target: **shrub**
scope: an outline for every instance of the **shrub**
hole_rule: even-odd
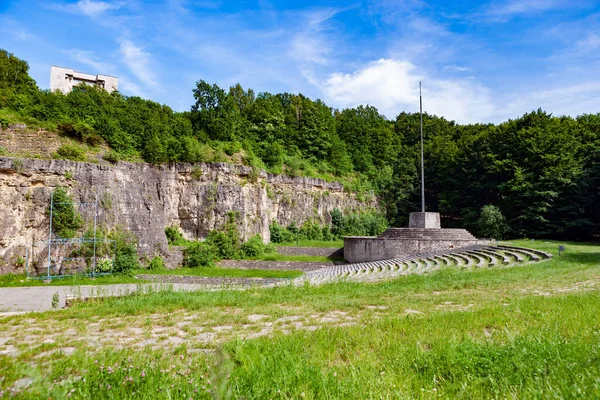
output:
[[[493,205],[486,205],[481,208],[480,216],[476,224],[476,231],[478,236],[486,238],[502,239],[504,236],[510,229],[506,221],[499,208]]]
[[[79,147],[75,145],[65,144],[58,149],[54,155],[54,158],[70,160],[75,161],[85,161],[85,151]]]
[[[329,226],[324,226],[322,229],[322,239],[325,241],[330,241],[335,239],[333,235]]]
[[[206,241],[213,249],[218,258],[223,259],[235,259],[239,258],[240,254],[239,252],[240,248],[239,238],[235,237],[237,236],[230,235],[226,232],[212,230],[207,237]]]
[[[117,152],[113,150],[110,150],[102,155],[103,159],[113,164],[114,164],[118,163],[121,159],[122,158],[120,154]]]
[[[2,116],[0,116],[0,129],[4,129],[9,127],[10,121],[4,117]]]
[[[234,259],[239,258],[241,241],[237,226],[237,215],[234,211],[227,214],[227,222],[220,231],[214,230],[210,232],[206,240],[207,243],[212,246],[217,257],[224,259]]]
[[[68,238],[74,237],[77,230],[83,227],[83,220],[80,214],[75,209],[71,197],[69,196],[64,188],[59,187],[54,190],[52,203],[52,229],[59,237]],[[47,210],[48,216],[50,213],[50,205]]]
[[[276,243],[284,243],[293,241],[295,238],[293,233],[284,227],[278,224],[277,221],[273,221],[269,226],[270,230],[271,242]]]
[[[113,272],[126,275],[130,275],[134,269],[138,269],[139,265],[136,248],[132,245],[128,245],[118,250],[115,257],[114,268]]]
[[[322,234],[322,230],[320,226],[316,222],[310,221],[306,221],[300,229],[300,238],[304,239],[313,240],[323,240]]]
[[[109,238],[115,240],[115,250],[116,252],[113,272],[123,274],[129,275],[134,269],[138,269],[140,266],[138,261],[137,248],[137,239],[133,233],[121,227],[117,227],[109,236]]]
[[[266,246],[259,235],[253,236],[241,246],[241,251],[244,258],[254,258],[259,257],[264,254],[266,250]]]
[[[161,270],[166,268],[166,267],[163,260],[160,256],[156,256],[147,264],[147,269],[152,270]]]
[[[113,261],[110,259],[99,259],[101,260],[97,260],[96,267],[96,272],[102,272],[100,273],[106,272],[110,272],[113,268]]]
[[[213,250],[212,246],[204,242],[195,242],[186,248],[183,253],[184,255],[183,266],[188,268],[213,267],[216,256]]]
[[[172,225],[174,226],[169,226],[165,228],[165,235],[167,235],[167,242],[172,245],[177,246],[177,243],[180,243],[185,240],[179,231],[179,227]]]

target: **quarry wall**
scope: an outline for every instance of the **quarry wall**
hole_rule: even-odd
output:
[[[26,248],[33,259],[43,253],[44,242],[48,237],[49,217],[46,212],[53,188],[65,186],[75,202],[93,202],[98,199],[98,223],[111,228],[120,225],[132,231],[139,240],[138,252],[149,256],[169,253],[164,229],[168,226],[179,226],[187,239],[203,239],[211,229],[219,228],[226,220],[228,211],[238,212],[238,226],[243,239],[258,233],[266,243],[270,240],[269,223],[275,220],[284,226],[294,221],[299,224],[310,219],[317,219],[324,223],[329,223],[329,214],[334,208],[357,211],[378,205],[375,200],[364,202],[357,200],[353,194],[346,192],[341,184],[328,182],[319,179],[268,174],[263,171],[253,172],[250,167],[223,163],[175,164],[157,167],[144,163],[119,162],[116,166],[58,160],[47,160],[0,157],[0,273],[22,272],[24,267],[20,259],[25,258]]]

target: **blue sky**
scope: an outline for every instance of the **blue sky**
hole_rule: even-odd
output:
[[[89,73],[101,73],[118,76],[120,91],[128,95],[137,95],[167,104],[177,110],[187,110],[193,101],[192,90],[197,80],[202,79],[226,88],[238,82],[257,91],[302,93],[312,98],[321,98],[332,107],[343,108],[366,104],[374,105],[390,119],[402,112],[418,111],[418,81],[423,80],[424,110],[462,123],[500,122],[540,107],[556,115],[574,115],[600,112],[600,0],[534,0],[462,1],[380,0],[347,2],[339,1],[294,1],[140,0],[0,0],[0,46],[29,62],[32,75],[43,89],[49,87],[49,65],[58,65]]]

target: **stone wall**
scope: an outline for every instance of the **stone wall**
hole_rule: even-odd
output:
[[[149,255],[168,253],[164,228],[173,225],[180,227],[184,236],[189,239],[203,239],[211,229],[219,228],[226,220],[228,211],[237,212],[240,232],[244,239],[258,233],[265,242],[269,241],[269,223],[274,220],[285,226],[294,221],[300,224],[309,219],[318,218],[324,223],[329,223],[329,213],[335,208],[354,210],[378,206],[374,200],[369,203],[359,202],[338,183],[330,183],[319,179],[273,175],[260,171],[258,178],[253,180],[250,167],[223,163],[179,164],[157,167],[144,163],[119,163],[113,166],[57,160],[14,159],[0,156],[0,273],[23,271],[17,259],[26,255],[26,247],[36,257],[43,253],[43,242],[48,236],[49,218],[46,212],[52,190],[60,185],[67,188],[75,202],[99,202],[99,223],[111,227],[121,225],[133,232],[138,238],[140,252]]]
[[[352,263],[374,261],[398,258],[411,255],[434,253],[471,246],[482,243],[487,245],[488,241],[470,240],[440,240],[404,239],[398,240],[373,237],[344,237],[344,256],[347,261]]]
[[[25,128],[23,129],[0,129],[0,147],[4,148],[11,154],[23,157],[35,157],[50,158],[58,149],[62,143],[61,139],[58,134],[41,129],[36,131]]]

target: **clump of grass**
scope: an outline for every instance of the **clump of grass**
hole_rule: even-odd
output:
[[[78,146],[74,144],[65,144],[59,147],[54,155],[54,158],[75,161],[85,161],[86,159],[85,150]]]

